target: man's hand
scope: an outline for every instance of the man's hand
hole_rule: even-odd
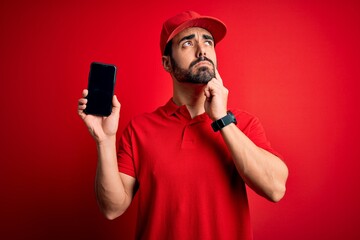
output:
[[[108,219],[113,219],[124,213],[129,206],[133,198],[136,179],[123,173],[120,173],[118,168],[115,141],[116,143],[116,132],[117,132],[121,106],[115,95],[113,96],[112,103],[113,105],[111,114],[108,117],[96,116],[83,112],[86,108],[88,91],[86,88],[82,93],[82,97],[78,102],[78,115],[82,118],[96,142],[97,143],[98,157],[98,161],[95,179],[95,188],[96,196],[100,209]]]
[[[83,111],[86,109],[87,100],[86,97],[88,93],[88,89],[84,89],[82,93],[82,98],[78,100],[78,114],[83,120],[88,128],[89,131],[97,143],[101,143],[103,141],[116,136],[116,133],[118,128],[118,124],[120,113],[120,109],[121,105],[114,94],[112,101],[113,106],[111,115],[107,117],[97,116],[87,114]]]
[[[204,90],[204,94],[206,97],[205,104],[204,102],[205,111],[209,116],[214,121],[219,119],[223,117],[227,114],[228,89],[224,87],[223,82],[216,68],[215,70],[216,76],[209,82]]]

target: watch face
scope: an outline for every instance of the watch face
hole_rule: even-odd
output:
[[[213,129],[215,132],[219,130],[232,123],[237,124],[237,122],[235,116],[231,113],[233,112],[228,111],[226,116],[213,122],[211,125]]]

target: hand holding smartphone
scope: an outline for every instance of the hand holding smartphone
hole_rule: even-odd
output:
[[[112,111],[112,99],[114,94],[114,90],[116,78],[116,67],[115,65],[96,62],[91,62],[90,69],[88,81],[88,94],[86,98],[88,99],[86,109],[83,111],[87,114],[102,116],[109,116]]]

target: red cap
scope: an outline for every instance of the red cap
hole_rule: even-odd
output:
[[[185,11],[167,20],[163,25],[161,33],[160,42],[161,53],[164,54],[165,48],[167,43],[174,37],[179,33],[187,28],[192,27],[198,27],[203,28],[210,32],[216,44],[221,40],[222,40],[226,33],[226,28],[225,24],[221,21],[219,19],[207,16],[203,16],[193,11]]]

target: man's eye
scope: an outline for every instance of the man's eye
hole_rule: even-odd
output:
[[[192,42],[188,41],[186,42],[184,42],[183,45],[185,47],[192,46]]]
[[[211,46],[213,45],[213,41],[209,40],[208,40],[204,42],[206,43],[204,44]]]

